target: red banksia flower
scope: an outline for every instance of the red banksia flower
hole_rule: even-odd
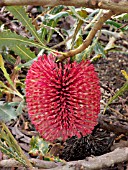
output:
[[[54,57],[51,55],[47,56],[43,54],[43,57],[39,57],[38,60],[33,63],[28,72],[26,79],[26,98],[28,109],[29,116],[37,131],[39,131],[40,135],[47,140],[52,141],[60,137],[64,140],[71,136],[75,136],[81,137],[81,133],[83,135],[90,134],[94,127],[97,123],[97,119],[100,108],[100,93],[99,80],[96,72],[95,72],[93,64],[90,63],[90,61],[83,61],[80,63],[74,62],[72,63],[68,62],[64,64],[60,63],[59,64],[54,62]]]

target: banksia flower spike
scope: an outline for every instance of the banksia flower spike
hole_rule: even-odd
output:
[[[81,133],[83,135],[90,134],[94,127],[97,123],[97,119],[100,108],[100,93],[99,80],[96,72],[95,72],[93,64],[90,63],[90,61],[83,61],[79,63],[75,62],[72,63],[68,62],[64,64],[60,63],[59,64],[54,62],[55,58],[51,55],[47,56],[48,55],[43,55],[43,57],[39,57],[38,60],[33,63],[28,72],[26,79],[26,98],[28,109],[29,116],[37,131],[39,131],[40,135],[47,140],[52,141],[60,137],[65,141],[68,137],[75,136],[81,137]]]

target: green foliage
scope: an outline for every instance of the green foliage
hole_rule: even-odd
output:
[[[6,68],[4,66],[4,61],[1,55],[0,56],[0,67],[4,74],[4,75],[8,82],[11,87],[12,88],[9,88],[0,81],[0,87],[4,88],[4,89],[9,91],[10,93],[15,94],[22,98],[23,100],[23,97],[16,88],[13,83],[8,73],[7,72]]]
[[[112,20],[108,20],[107,19],[106,24],[108,24],[115,27],[116,28],[120,29],[122,31],[127,31],[128,29],[128,27],[121,28],[122,26],[122,24],[117,22],[117,21]]]
[[[70,14],[74,15],[76,17],[80,20],[84,22],[86,22],[85,18],[87,17],[87,13],[85,8],[81,8],[77,9],[75,7],[71,6],[67,7],[71,10]]]
[[[38,48],[40,49],[44,48],[43,49],[55,52],[55,50],[53,50],[47,47],[43,42],[44,41],[37,32],[37,31],[33,25],[32,22],[32,20],[30,19],[25,11],[25,8],[20,6],[10,6],[6,8],[9,11],[13,14],[15,18],[19,20],[31,34],[34,37],[31,39],[31,40],[22,36],[10,31],[5,31],[0,33],[0,47],[7,46],[11,49],[17,54],[24,60],[27,61],[31,60],[31,59],[36,57],[34,53],[28,48],[25,46],[33,46]],[[35,42],[35,40],[32,40],[32,39],[36,38],[34,39],[36,39],[37,42]]]
[[[0,56],[0,67],[4,74],[4,75],[8,81],[11,86],[13,86],[13,83],[10,78],[8,73],[7,72],[5,67],[4,66],[4,61],[1,55]]]
[[[0,126],[1,124],[0,135],[0,150],[11,158],[13,158],[25,166],[31,167],[32,169],[32,167],[26,156],[24,154],[22,150],[15,139],[14,138],[7,127],[4,123],[1,123]]]
[[[122,87],[118,90],[112,98],[110,98],[109,102],[108,102],[106,107],[105,109],[105,111],[108,106],[109,105],[116,99],[120,96],[126,91],[128,91],[128,81],[126,81]]]
[[[43,40],[46,39],[46,42],[49,43],[52,37],[52,35],[54,32],[54,31],[58,33],[63,39],[64,41],[64,38],[62,34],[57,30],[54,28],[56,27],[58,22],[60,18],[65,17],[69,15],[68,12],[64,11],[60,11],[63,9],[63,6],[59,6],[54,8],[53,7],[53,11],[52,9],[49,14],[47,14],[44,16],[39,16],[42,21],[42,26],[43,26],[40,31],[40,32],[41,37]]]
[[[23,112],[23,110],[25,102],[23,99],[21,102],[14,102],[6,103],[0,102],[0,121],[5,122],[5,123],[10,121],[12,120],[16,120],[17,118],[17,116],[21,115]]]
[[[104,58],[106,58],[106,56],[103,46],[99,43],[97,42],[94,47],[94,50],[96,55],[100,55]]]
[[[25,27],[37,40],[42,46],[45,46],[42,41],[42,40],[38,34],[35,28],[32,23],[32,21],[28,16],[26,12],[24,7],[18,6],[9,6],[7,7],[6,7],[8,11],[9,11],[13,14],[16,19],[18,19],[18,21],[20,21]]]
[[[33,59],[28,61],[29,62],[27,62],[23,64],[20,64],[14,68],[17,70],[20,70],[21,68],[30,67],[32,63],[36,60],[37,60],[37,57]]]
[[[98,38],[97,38],[95,39],[94,39],[92,44],[81,53],[76,55],[75,57],[76,61],[80,62],[82,60],[90,59],[92,61],[97,60],[102,57],[105,58],[106,58],[106,56],[103,46],[98,42]],[[93,58],[89,59],[91,58],[89,58],[94,51],[95,55]]]
[[[113,97],[111,97],[106,106],[104,110],[104,112],[105,112],[108,106],[116,99],[120,96],[123,95],[124,92],[128,91],[128,75],[123,69],[122,73],[126,79],[126,81],[122,87],[117,91]]]
[[[77,48],[77,47],[81,45],[83,41],[80,40],[82,40],[82,36],[78,36],[77,41],[76,38],[77,36],[77,35],[81,29],[81,25],[82,26],[84,22],[83,19],[85,19],[87,17],[87,13],[86,10],[81,9],[80,11],[76,11],[78,12],[76,13],[73,7],[70,7],[70,8],[74,15],[75,14],[77,18],[78,16],[78,22],[76,26],[74,34],[72,39],[72,43],[70,44],[72,44],[71,49],[74,47]],[[74,46],[75,42],[76,39],[76,41],[76,45]]]
[[[15,120],[17,118],[17,114],[14,108],[9,105],[7,104],[9,103],[4,103],[6,104],[0,104],[0,121],[2,121],[7,122],[11,120]]]
[[[30,149],[29,153],[34,156],[40,156],[38,155],[43,156],[45,156],[48,152],[50,143],[47,142],[41,138],[37,137],[39,136],[35,137],[33,136],[30,142]]]
[[[122,20],[127,21],[128,21],[128,13],[125,13],[118,15],[113,18],[118,19],[122,21]]]
[[[33,136],[30,142],[30,149],[29,154],[35,157],[36,156],[37,156],[44,159],[44,160],[49,161],[61,162],[65,162],[64,160],[60,159],[58,158],[60,157],[57,157],[51,154],[50,151],[50,147],[48,146],[52,145],[51,143],[47,142],[43,139],[38,137],[38,136],[35,137]]]
[[[15,46],[14,48],[14,45],[11,49],[14,51],[15,51],[16,54],[20,56],[22,60],[25,60],[26,62],[35,58],[36,58],[36,56],[34,52],[33,52],[28,48],[24,46],[17,46],[19,45]]]
[[[0,47],[5,46],[7,46],[11,48],[11,47],[18,46],[18,45],[22,47],[21,45],[28,46],[34,46],[40,48],[44,48],[44,46],[39,44],[40,43],[37,43],[34,41],[22,36],[17,34],[13,32],[7,31],[3,31],[5,32],[0,32]]]

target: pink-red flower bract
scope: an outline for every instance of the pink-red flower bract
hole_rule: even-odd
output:
[[[81,137],[81,133],[83,135],[90,134],[94,127],[97,123],[97,119],[100,108],[100,93],[99,80],[96,72],[95,72],[93,64],[90,63],[90,61],[83,61],[79,63],[75,62],[72,63],[68,62],[64,64],[60,63],[59,64],[54,62],[54,58],[52,55],[46,56],[48,55],[43,55],[43,57],[39,57],[38,60],[33,63],[28,72],[26,79],[26,98],[28,109],[29,116],[36,129],[40,134],[44,138],[47,140],[52,141],[60,137],[64,140],[71,136],[75,136]]]

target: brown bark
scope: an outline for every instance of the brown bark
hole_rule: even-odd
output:
[[[126,12],[127,14],[128,10],[128,1],[126,0],[76,0],[78,1],[74,0],[69,0],[71,1],[67,0],[0,0],[0,6],[8,6],[13,5],[11,6],[18,5],[35,5],[33,6],[37,5],[46,6],[44,7],[49,6],[65,5],[67,6],[84,7],[92,8],[96,9],[96,8],[112,10],[113,11],[124,13]]]
[[[128,147],[123,147],[125,148],[118,148],[111,152],[100,156],[94,157],[90,157],[85,160],[81,160],[69,162],[63,163],[57,163],[46,161],[35,159],[30,159],[30,162],[35,165],[33,166],[45,169],[54,170],[89,170],[98,170],[104,168],[109,167],[115,164],[122,163],[120,162],[128,161]],[[13,159],[8,159],[10,160],[4,160],[0,161],[0,167],[18,167],[21,165],[18,162]],[[35,170],[35,168],[32,169]]]
[[[111,18],[111,16],[115,14],[114,13],[113,11],[109,11],[107,12],[101,16],[99,20],[95,23],[93,27],[84,41],[78,48],[71,50],[63,55],[62,57],[61,55],[57,61],[62,61],[67,58],[74,56],[79,53],[86,49],[90,44],[91,44],[92,40],[97,32],[97,31],[101,29],[104,23],[107,19]]]

